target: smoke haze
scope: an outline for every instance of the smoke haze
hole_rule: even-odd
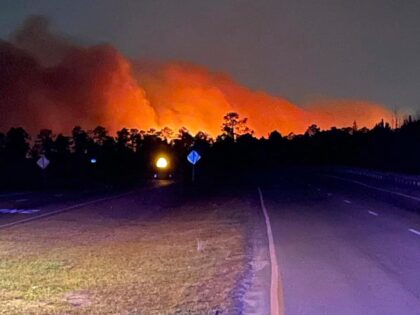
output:
[[[285,98],[269,95],[261,91],[254,91],[241,85],[225,74],[213,72],[203,67],[182,61],[168,62],[153,60],[129,60],[111,45],[99,45],[88,47],[78,45],[64,36],[50,32],[49,21],[45,17],[35,16],[27,19],[21,28],[12,35],[9,41],[0,41],[0,90],[1,130],[16,126],[22,126],[34,133],[41,128],[51,128],[56,132],[69,132],[76,124],[89,129],[101,124],[113,132],[124,127],[143,129],[169,127],[175,130],[185,126],[192,132],[204,131],[214,136],[219,134],[223,116],[228,112],[234,111],[248,118],[249,125],[258,136],[267,136],[270,131],[277,129],[283,134],[304,132],[310,124],[315,123],[322,128],[351,126],[355,120],[359,126],[371,127],[381,119],[390,120],[392,115],[384,106],[361,100],[330,99],[318,100],[304,107],[292,103]]]

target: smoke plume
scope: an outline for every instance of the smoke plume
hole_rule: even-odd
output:
[[[57,132],[68,132],[75,124],[89,129],[101,124],[113,132],[123,127],[143,129],[169,127],[175,130],[185,126],[192,132],[204,131],[214,136],[219,134],[223,116],[228,112],[237,112],[243,117],[248,117],[249,126],[260,136],[266,136],[273,130],[278,130],[283,134],[304,132],[309,125],[315,123],[322,128],[351,126],[355,120],[359,126],[371,127],[381,119],[391,120],[391,113],[381,105],[359,100],[318,100],[309,106],[301,107],[284,98],[272,96],[262,91],[254,91],[239,84],[225,74],[212,72],[203,67],[184,62],[170,62],[129,60],[109,44],[86,47],[76,44],[64,36],[51,32],[48,19],[37,16],[28,18],[20,29],[14,33],[9,41],[0,41],[0,129],[4,130],[13,126],[23,126],[33,133],[42,128],[51,128]]]

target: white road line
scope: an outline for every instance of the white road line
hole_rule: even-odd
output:
[[[414,229],[409,229],[409,231],[415,234],[420,236],[420,231],[418,231]]]
[[[362,182],[354,180],[351,180],[337,176],[333,175],[324,175],[327,177],[338,179],[344,181],[353,183],[366,187],[379,191],[388,193],[396,195],[403,197],[420,202],[420,198],[409,195],[402,193],[389,190],[380,188],[366,184]]]
[[[378,216],[378,213],[377,213],[373,211],[368,211],[368,213],[374,216]]]
[[[350,204],[351,204],[351,201],[347,200],[343,200],[345,203]]]
[[[108,197],[101,198],[78,204],[66,207],[52,211],[39,215],[34,216],[29,218],[16,221],[6,224],[0,225],[0,229],[8,228],[14,226],[37,220],[57,214],[76,209],[85,206],[97,203],[114,199],[128,195],[133,193],[133,191],[128,192],[124,193],[121,194]]]
[[[17,213],[22,214],[31,214],[41,211],[37,209],[30,209],[28,210],[19,210],[19,212]]]
[[[277,259],[271,225],[267,210],[265,206],[263,197],[261,189],[258,186],[258,191],[260,199],[261,207],[264,214],[267,231],[267,235],[269,244],[269,248],[271,267],[271,278],[270,301],[271,309],[270,315],[278,315],[283,314],[283,308],[280,313],[279,292],[279,270],[278,266]]]
[[[0,209],[0,214],[30,214],[41,211],[37,209]]]

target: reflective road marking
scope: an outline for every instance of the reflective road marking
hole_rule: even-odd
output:
[[[0,214],[32,214],[40,211],[41,210],[35,209],[0,209]]]
[[[409,231],[415,234],[420,236],[420,231],[418,231],[414,229],[409,229]]]
[[[276,253],[275,251],[274,240],[272,232],[270,220],[267,210],[265,206],[261,189],[258,186],[258,190],[260,199],[261,207],[263,211],[265,219],[267,231],[268,240],[269,244],[269,249],[271,265],[271,283],[270,298],[271,310],[270,315],[277,315],[284,313],[280,313],[279,296],[280,298],[279,291],[279,270],[278,266]]]

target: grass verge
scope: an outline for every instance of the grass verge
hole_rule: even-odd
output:
[[[237,312],[237,296],[235,289],[244,274],[247,264],[246,249],[246,230],[249,212],[247,203],[238,199],[213,200],[205,202],[193,202],[165,211],[164,215],[140,219],[130,216],[126,218],[109,215],[110,211],[140,208],[134,200],[119,200],[74,211],[0,232],[0,314],[216,314],[233,314]],[[143,205],[141,211],[153,213],[156,209]]]

